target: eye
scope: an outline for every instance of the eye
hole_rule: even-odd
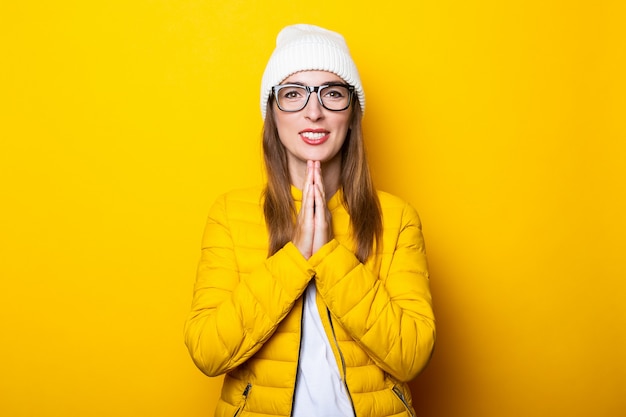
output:
[[[304,90],[303,88],[295,87],[285,87],[280,90],[279,93],[280,98],[282,98],[288,100],[297,100],[303,98],[305,95]]]
[[[342,86],[330,86],[326,88],[325,87],[323,95],[325,99],[326,98],[333,100],[337,100],[342,99],[348,96],[348,90],[346,87]]]

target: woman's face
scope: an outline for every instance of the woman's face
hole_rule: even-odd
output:
[[[274,108],[275,120],[280,140],[287,152],[290,171],[302,165],[306,166],[306,160],[320,161],[324,164],[333,163],[341,164],[340,152],[350,126],[351,107],[342,111],[331,111],[322,107],[315,93],[311,93],[307,104],[302,110],[295,112],[284,112],[278,108],[275,101]],[[287,77],[281,84],[300,84],[308,86],[317,86],[334,82],[345,83],[342,79],[334,73],[323,71],[303,71]]]

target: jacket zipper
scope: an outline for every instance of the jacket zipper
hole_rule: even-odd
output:
[[[233,416],[234,417],[238,416],[245,406],[252,385],[249,381],[242,394],[243,398],[243,401],[236,411]]]
[[[298,375],[299,365],[301,357],[302,339],[302,331],[304,323],[304,307],[305,299],[306,298],[302,297],[302,311],[300,319],[300,336],[298,350],[298,355],[296,365],[296,375],[294,383],[294,387],[292,397],[290,416],[291,417],[293,416],[294,406],[295,402],[296,390],[298,382]],[[314,275],[312,279],[316,276]]]
[[[415,417],[414,413],[412,409],[408,404],[404,395],[400,389],[396,386],[394,385],[392,389],[394,393],[404,405],[410,415],[410,416]]]
[[[341,378],[344,385],[346,389],[347,394],[351,404],[354,415],[356,417],[356,411],[354,403],[349,389],[345,378],[346,374],[346,366],[344,357],[337,340],[334,327],[333,322],[330,311],[327,306],[326,310],[332,332],[333,339],[341,360],[342,374]]]

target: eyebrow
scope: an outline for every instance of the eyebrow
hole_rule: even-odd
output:
[[[335,80],[331,81],[326,81],[318,85],[331,85],[342,84],[340,85],[346,84],[344,81],[340,80]],[[304,86],[308,86],[308,85],[302,82],[296,81],[288,81],[290,82],[285,82],[278,85],[291,85],[289,84]]]

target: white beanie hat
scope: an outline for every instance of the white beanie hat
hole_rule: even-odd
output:
[[[302,71],[311,70],[329,71],[339,76],[347,83],[354,86],[360,103],[361,109],[365,110],[365,97],[358,71],[354,62],[351,57],[346,43],[342,35],[317,26],[301,24],[284,27],[278,35],[276,41],[276,48],[270,58],[262,78],[261,91],[261,112],[264,120],[266,113],[268,100],[273,86],[277,85],[292,74]]]

